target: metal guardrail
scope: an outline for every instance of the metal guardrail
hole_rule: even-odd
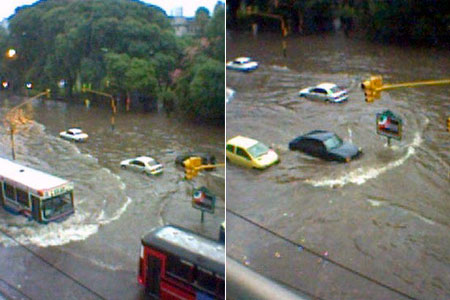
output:
[[[274,281],[267,278],[244,266],[233,259],[227,256],[226,263],[226,299],[233,300],[271,300],[275,299],[292,300],[310,300],[311,298],[299,292],[294,292]]]

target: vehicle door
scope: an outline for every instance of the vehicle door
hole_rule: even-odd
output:
[[[147,264],[148,265],[146,277],[147,279],[147,283],[145,288],[147,293],[155,297],[160,298],[160,280],[162,263],[160,259],[158,257],[150,256],[149,254]]]
[[[134,160],[130,162],[130,165],[131,169],[141,172],[144,171],[145,165],[143,162],[136,160]]]
[[[244,148],[237,146],[236,149],[236,159],[238,163],[244,166],[250,167],[253,166],[251,157]]]
[[[315,100],[324,101],[326,101],[328,98],[328,94],[326,90],[321,88],[317,88],[316,87],[314,97],[315,95]]]
[[[307,95],[308,98],[312,100],[319,100],[319,91],[322,89],[316,88],[312,88]]]

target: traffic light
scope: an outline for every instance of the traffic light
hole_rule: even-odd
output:
[[[202,158],[200,157],[192,157],[188,159],[187,158],[184,162],[185,170],[185,178],[188,180],[190,180],[198,175],[199,169],[196,168],[199,167],[200,167],[202,163]]]
[[[382,88],[382,77],[380,76],[372,76],[371,78],[373,91],[373,95],[375,99],[380,99],[381,93],[382,92],[378,89]]]
[[[370,103],[374,101],[374,98],[372,86],[372,82],[369,80],[367,80],[362,82],[361,87],[364,91],[365,97],[365,101]]]
[[[370,103],[374,101],[374,99],[379,99],[380,97],[381,92],[382,91],[378,90],[382,88],[382,77],[380,76],[371,76],[370,79],[362,82],[361,87],[364,91],[365,95],[365,101]]]

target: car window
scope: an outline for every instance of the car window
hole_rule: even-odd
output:
[[[261,156],[265,154],[269,151],[269,148],[265,145],[261,143],[258,143],[252,146],[247,149],[249,153],[251,156],[256,158]]]
[[[73,135],[73,132],[71,131],[67,131],[67,134]]]
[[[226,146],[226,150],[232,153],[234,153],[234,146],[229,144]]]
[[[251,160],[250,156],[249,156],[245,150],[239,147],[237,147],[236,150],[236,154],[243,157],[248,160]]]
[[[324,143],[327,149],[329,150],[337,148],[341,146],[343,142],[338,136],[334,135],[333,136],[324,141]]]
[[[318,88],[313,89],[311,92],[314,93],[326,94],[327,93],[324,89]]]
[[[132,165],[141,166],[139,167],[143,167],[146,165],[142,162],[138,161],[134,160],[136,161],[131,161],[130,164]]]

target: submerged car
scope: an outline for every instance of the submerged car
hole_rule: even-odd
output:
[[[246,72],[254,70],[258,68],[258,62],[255,61],[248,57],[239,57],[235,59],[235,60],[227,62],[226,66],[228,70],[229,69],[238,71],[242,71]]]
[[[229,161],[233,163],[247,167],[259,169],[264,169],[274,164],[279,162],[279,158],[277,153],[262,143],[250,138],[241,136],[237,136],[227,141],[226,148],[226,156]]]
[[[299,96],[304,97],[311,100],[315,100],[326,101],[334,103],[339,103],[348,100],[348,94],[347,90],[343,89],[332,83],[322,83],[316,86],[306,88],[299,91]]]
[[[321,130],[315,130],[296,138],[289,143],[289,150],[298,150],[313,156],[328,160],[343,162],[348,162],[351,160],[360,156],[362,152],[360,148],[348,142],[343,142],[341,138],[332,132]]]
[[[151,157],[145,156],[141,156],[139,157],[125,160],[120,163],[121,167],[121,168],[134,170],[135,171],[142,172],[151,175],[157,175],[162,173],[163,171],[163,165],[161,164]]]
[[[78,142],[82,142],[87,140],[88,136],[86,133],[82,132],[83,131],[79,128],[71,128],[66,131],[60,132],[60,137],[65,139],[68,140],[72,140]]]

